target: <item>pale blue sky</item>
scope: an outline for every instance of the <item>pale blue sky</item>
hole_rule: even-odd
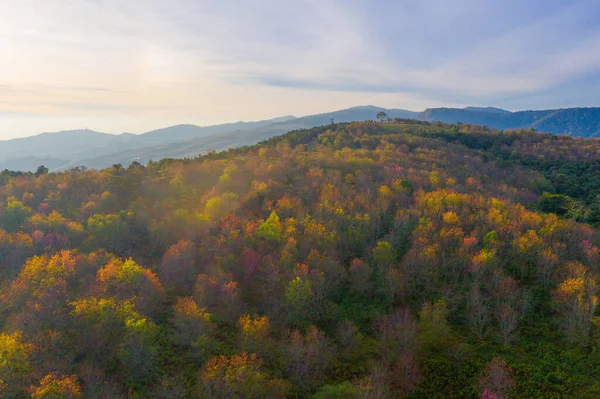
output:
[[[600,1],[532,0],[296,0],[0,0],[0,139],[65,129],[88,128],[114,133],[126,131],[137,133],[178,123],[210,124],[238,120],[255,120],[290,114],[303,115],[368,104],[416,110],[437,106],[493,105],[514,110],[600,105]]]

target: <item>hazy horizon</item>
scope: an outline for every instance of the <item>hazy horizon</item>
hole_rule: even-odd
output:
[[[600,33],[600,2],[550,0],[541,4],[511,0],[499,3],[489,0],[429,1],[304,0],[286,3],[270,0],[217,2],[184,0],[170,2],[163,0],[100,1],[94,0],[41,2],[33,0],[5,0],[0,15],[0,140],[48,132],[86,128],[114,134],[125,132],[139,133],[177,124],[211,125],[239,121],[262,120],[285,115],[311,115],[365,104],[419,111],[429,107],[494,106],[511,110],[595,106],[600,85]]]
[[[401,109],[397,107],[381,107],[375,104],[366,104],[362,105],[356,105],[341,109],[320,111],[313,114],[305,114],[299,115],[289,114],[257,119],[246,119],[248,120],[235,119],[227,120],[209,124],[185,123],[175,123],[171,125],[153,127],[149,129],[135,132],[129,131],[103,131],[90,126],[76,127],[69,127],[53,130],[41,131],[15,137],[0,138],[0,142],[10,140],[31,137],[43,134],[49,134],[72,131],[83,131],[88,130],[96,132],[114,135],[129,134],[139,135],[153,131],[165,129],[176,126],[183,125],[194,125],[202,127],[206,127],[224,124],[255,122],[266,120],[272,120],[288,116],[292,116],[296,118],[300,118],[314,115],[330,113],[347,109],[363,107],[376,107],[390,109]],[[512,112],[527,111],[531,111],[536,109],[510,109],[498,107],[491,105],[462,105],[456,108],[476,107],[487,108],[494,108],[501,109]],[[423,112],[428,108],[418,109],[412,109],[400,108],[404,110],[415,112]],[[572,107],[564,107],[567,108],[574,108]]]

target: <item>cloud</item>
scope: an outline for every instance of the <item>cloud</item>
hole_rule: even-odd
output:
[[[593,2],[572,3],[570,7],[556,7],[553,12],[540,15],[537,8],[529,10],[537,19],[518,25],[507,25],[503,31],[497,26],[479,33],[468,26],[482,12],[477,5],[483,2],[462,1],[462,6],[452,3],[452,7],[459,7],[462,14],[455,13],[460,20],[454,19],[447,2],[428,1],[428,8],[414,7],[412,12],[421,13],[412,22],[404,18],[396,30],[386,29],[387,36],[380,41],[375,40],[378,35],[370,33],[373,25],[379,26],[377,19],[373,14],[368,18],[350,18],[346,15],[329,20],[326,29],[312,36],[319,38],[306,49],[282,48],[273,51],[260,45],[253,55],[261,53],[262,57],[249,57],[246,63],[236,58],[232,74],[239,83],[243,79],[292,88],[306,87],[330,90],[380,92],[401,91],[427,93],[433,96],[440,95],[449,100],[454,96],[485,99],[543,90],[590,71],[598,71],[600,64],[600,33],[598,28],[581,31],[582,21],[591,20],[600,10],[600,4]],[[453,26],[436,26],[440,21],[433,14],[433,21],[429,21],[427,10],[440,9]],[[449,43],[454,48],[450,54],[446,51],[445,35],[460,39],[461,43]],[[325,18],[336,8],[329,2],[321,18]],[[528,11],[516,7],[507,14]],[[435,35],[423,33],[431,25]],[[261,59],[262,63],[253,63],[253,59]],[[436,57],[436,51],[446,55]],[[225,60],[222,70],[228,70]],[[506,9],[499,19],[507,16]],[[413,51],[427,47],[427,51]],[[392,35],[398,43],[389,40]]]
[[[61,123],[70,116],[93,120],[109,131],[142,130],[173,122],[208,123],[244,118],[260,119],[281,114],[303,114],[367,103],[410,109],[440,105],[501,105],[507,108],[568,106],[569,100],[592,106],[598,96],[584,82],[596,82],[600,72],[600,25],[600,3],[596,0],[547,0],[543,2],[475,0],[295,0],[231,0],[224,2],[205,0],[89,0],[69,1],[7,0],[0,15],[0,111],[56,116]],[[19,120],[19,125],[8,126],[27,134],[34,133],[25,120]],[[131,113],[124,127],[122,113]]]

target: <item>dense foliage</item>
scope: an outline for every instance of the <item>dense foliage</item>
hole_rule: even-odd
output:
[[[591,398],[600,396],[600,320],[596,314],[600,249],[594,225],[600,222],[597,197],[600,193],[599,142],[520,131],[495,132],[481,126],[399,121],[392,123],[351,123],[297,131],[251,146],[185,160],[171,160],[91,171],[0,173],[0,393],[5,398],[463,398]]]

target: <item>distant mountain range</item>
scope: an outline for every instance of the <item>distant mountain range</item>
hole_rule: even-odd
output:
[[[80,166],[91,168],[102,168],[117,164],[127,165],[134,161],[145,164],[151,159],[194,157],[211,150],[217,151],[238,146],[251,144],[295,129],[308,128],[328,124],[332,119],[336,122],[374,120],[378,112],[382,111],[392,118],[398,118],[485,125],[502,130],[506,129],[533,128],[540,131],[584,137],[600,137],[600,108],[581,108],[512,112],[494,107],[440,108],[427,109],[423,112],[416,112],[399,109],[388,109],[372,106],[361,106],[333,112],[302,117],[287,116],[256,122],[239,122],[211,126],[179,125],[152,131],[138,135],[127,133],[115,135],[87,130],[77,130],[46,133],[24,138],[0,141],[0,169],[32,171],[42,164],[54,171]]]
[[[440,108],[428,109],[421,114],[418,119],[451,123],[461,122],[471,124],[485,125],[502,130],[507,129],[533,128],[538,131],[560,134],[568,134],[581,137],[600,137],[600,108],[578,108],[512,112],[496,108],[479,108],[469,107],[464,109],[446,108]]]

